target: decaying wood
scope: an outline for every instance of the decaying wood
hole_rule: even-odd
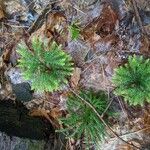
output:
[[[38,117],[33,117],[28,115],[29,110],[22,104],[18,102],[17,103],[13,103],[15,102],[11,100],[0,100],[0,131],[4,132],[11,136],[16,136],[24,138],[29,138],[31,139],[40,140],[48,138],[49,134],[54,132],[52,125],[48,122],[45,122],[42,118]]]

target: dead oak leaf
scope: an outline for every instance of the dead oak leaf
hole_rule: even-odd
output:
[[[58,120],[58,116],[61,116],[60,110],[56,108],[51,110],[52,111],[47,110],[43,108],[37,108],[39,109],[35,109],[29,112],[30,117],[31,116],[38,117],[42,117],[46,119],[52,124],[54,128],[59,129],[61,126],[58,121],[57,118]]]
[[[84,39],[90,41],[94,41],[91,39],[95,39],[92,37],[96,34],[95,33],[101,37],[102,38],[106,37],[111,34],[112,34],[115,29],[116,26],[119,18],[117,12],[113,9],[112,9],[111,5],[105,4],[103,8],[99,17],[93,19],[93,21],[92,21],[82,30],[81,34],[83,35]]]
[[[52,118],[57,119],[61,117],[62,115],[62,110],[61,112],[60,108],[56,107],[52,109],[51,109],[49,114]]]
[[[100,16],[97,26],[97,33],[102,37],[104,37],[110,34],[114,31],[118,18],[118,16],[116,12],[114,12],[116,11],[112,9],[111,5],[106,5],[108,4],[104,5],[102,12],[102,14]]]
[[[141,40],[141,45],[140,52],[143,54],[150,54],[149,49],[150,51],[150,43],[148,37],[144,36],[143,36]]]
[[[44,40],[45,40],[50,44],[52,40],[56,41],[56,43],[61,44],[64,46],[65,46],[66,40],[68,36],[68,30],[67,21],[65,15],[61,12],[53,12],[55,13],[51,13],[47,16],[46,21],[42,26],[42,27],[32,34],[30,38],[30,40],[33,36],[40,37]]]
[[[71,77],[70,83],[72,88],[78,87],[77,86],[79,82],[81,73],[81,68],[77,68],[77,66],[74,70],[73,75]]]

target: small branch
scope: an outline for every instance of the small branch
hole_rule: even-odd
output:
[[[85,16],[86,12],[85,14],[82,10],[78,9],[76,5],[68,3],[68,5],[69,5],[78,11],[84,14]]]
[[[139,133],[144,131],[150,129],[150,126],[147,127],[142,129],[141,129],[137,131],[132,132],[123,134],[124,135],[118,135],[121,137],[125,137],[130,136],[130,135]],[[110,140],[115,140],[117,138],[110,138]]]
[[[123,112],[123,113],[127,116],[128,122],[130,122],[130,120],[128,116],[128,114],[126,110],[124,105],[118,96],[116,97],[118,101]]]
[[[140,148],[131,143],[129,143],[123,139],[114,131],[113,130],[109,125],[108,126],[104,120],[97,111],[89,102],[85,100],[81,97],[79,97],[81,96],[77,94],[74,90],[70,88],[71,92],[76,96],[84,103],[90,107],[95,113],[97,116],[102,122],[113,134],[115,136],[123,142],[127,144],[140,150]]]
[[[112,103],[114,99],[112,98],[108,105],[104,111],[101,116],[103,118],[104,115],[107,111]]]

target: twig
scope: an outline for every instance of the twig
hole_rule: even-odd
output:
[[[133,134],[136,134],[143,131],[150,129],[150,126],[147,127],[143,129],[140,129],[140,130],[128,133],[122,134],[124,135],[118,135],[121,137],[129,136]],[[110,138],[110,140],[115,140],[117,138]]]
[[[112,103],[114,99],[113,97],[111,100],[104,111],[101,116],[103,118],[104,115],[107,111]]]
[[[2,34],[4,34],[4,22],[2,22]],[[4,49],[4,45],[5,45],[3,40],[2,45],[3,50]]]
[[[76,7],[78,6],[68,3],[68,5],[69,5],[78,11],[84,14],[85,15],[87,13],[85,13],[81,10]]]
[[[140,148],[131,143],[129,143],[123,139],[114,131],[113,130],[110,126],[106,124],[106,122],[104,120],[97,111],[89,102],[85,100],[81,97],[80,98],[80,94],[79,96],[72,88],[70,88],[71,92],[81,100],[81,101],[87,105],[94,111],[97,116],[102,122],[113,134],[115,136],[123,142],[127,144],[140,150]]]
[[[104,111],[101,115],[102,119],[104,115],[107,111],[112,103],[114,99],[115,98],[111,98],[111,100]],[[103,78],[105,78],[105,73],[104,68],[102,63],[100,63],[101,65]],[[110,98],[110,92],[108,87],[108,101]],[[105,86],[106,88],[106,85]]]
[[[124,114],[127,116],[128,122],[130,122],[130,120],[128,116],[128,114],[126,110],[124,105],[118,96],[117,95],[117,99]]]
[[[12,25],[7,23],[3,23],[6,25],[17,28],[28,28],[28,26],[22,25]]]
[[[83,73],[92,66],[94,61],[100,59],[101,58],[101,54],[100,56],[96,56],[97,52],[98,53],[97,51],[94,55],[94,57],[92,59],[85,62],[84,65],[86,64],[90,64],[81,72]],[[105,55],[105,52],[104,53]]]
[[[139,13],[136,2],[134,1],[136,0],[131,0],[134,10],[137,21],[137,23],[138,23],[141,30],[143,34],[147,35],[147,34],[144,27],[143,26]]]

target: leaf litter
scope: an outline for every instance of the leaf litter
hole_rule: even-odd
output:
[[[20,83],[24,82],[16,66],[18,58],[16,54],[16,46],[20,39],[24,39],[27,43],[35,35],[41,37],[49,43],[53,40],[62,45],[66,52],[72,55],[76,67],[70,80],[70,84],[73,89],[77,89],[81,87],[86,89],[93,88],[96,90],[112,91],[114,87],[111,82],[111,78],[113,74],[114,69],[126,61],[127,56],[134,54],[134,53],[148,57],[150,49],[149,39],[150,31],[149,1],[144,0],[136,1],[138,12],[142,22],[142,28],[145,28],[146,36],[141,31],[141,27],[137,18],[137,15],[131,2],[122,0],[118,1],[114,0],[103,0],[102,2],[95,0],[91,1],[91,3],[83,3],[80,1],[68,0],[53,4],[46,16],[42,16],[43,22],[31,35],[28,32],[38,17],[41,13],[41,7],[43,8],[48,5],[48,1],[39,3],[35,2],[31,5],[26,2],[25,4],[15,0],[16,5],[12,5],[12,1],[5,0],[4,5],[0,0],[0,19],[4,19],[0,24],[1,29],[0,30],[1,34],[0,41],[0,50],[1,48],[3,53],[1,56],[0,77],[1,81],[0,88],[0,99],[10,98],[14,99],[11,87],[11,83]],[[54,127],[59,128],[58,118],[63,115],[63,112],[66,111],[66,96],[69,90],[65,86],[61,91],[52,94],[48,93],[38,93],[34,92],[33,100],[25,104],[31,111],[30,115],[43,117],[52,123]],[[131,122],[134,123],[134,127],[120,127],[119,124],[114,125],[115,131],[119,134],[119,128],[121,128],[124,133],[124,138],[130,142],[141,147],[145,147],[142,145],[147,145],[149,136],[143,135],[142,132],[136,132],[148,127],[149,127],[149,111],[144,112],[144,115],[142,116],[144,110],[140,110],[138,114],[131,118]],[[101,145],[102,149],[108,150],[123,149],[132,149],[129,145],[125,145],[120,141],[115,139],[109,140]],[[76,41],[72,41],[68,28],[72,22],[78,20],[80,23],[80,37]],[[137,111],[138,110],[131,108],[127,109],[128,115]],[[17,78],[13,78],[14,74],[19,74]],[[130,134],[131,131],[138,133],[135,134]],[[143,138],[147,142],[143,143]],[[146,109],[150,109],[148,105]],[[122,117],[120,117],[120,121],[122,121]]]

